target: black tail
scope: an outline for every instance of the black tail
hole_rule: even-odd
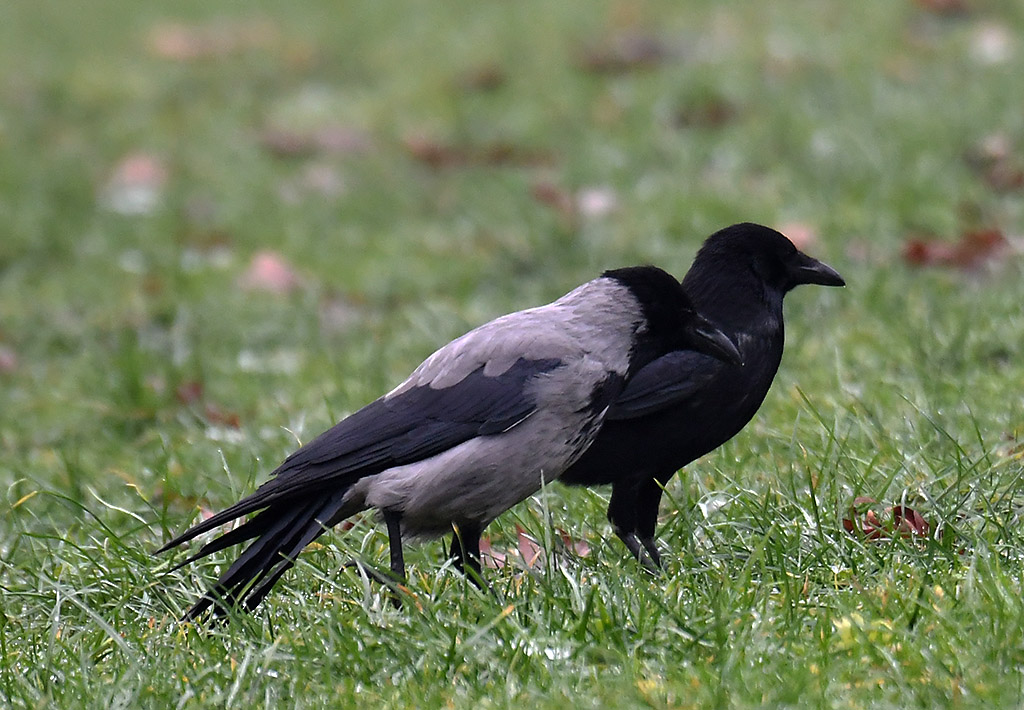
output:
[[[291,567],[301,550],[335,524],[358,511],[346,509],[342,502],[344,491],[312,501],[293,500],[274,503],[237,528],[222,535],[204,546],[194,555],[175,567],[176,569],[218,551],[251,539],[255,539],[220,578],[184,615],[183,620],[194,620],[212,606],[217,614],[234,608],[255,609],[285,571]]]

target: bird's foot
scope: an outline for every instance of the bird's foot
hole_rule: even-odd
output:
[[[652,538],[640,538],[632,531],[616,528],[615,532],[638,562],[651,574],[658,574],[661,570],[661,559]]]
[[[361,574],[385,587],[389,589],[392,604],[396,609],[401,608],[402,604],[400,593],[403,590],[404,580],[386,573],[377,570],[371,567],[359,560],[354,559],[345,563],[341,569],[356,568]]]
[[[639,540],[647,555],[645,559],[648,559],[653,564],[655,569],[659,571],[663,569],[662,559],[660,553],[654,540],[652,537],[639,537]]]

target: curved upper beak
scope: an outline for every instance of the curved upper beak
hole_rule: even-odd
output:
[[[797,258],[791,261],[789,267],[790,276],[794,285],[811,284],[840,287],[846,285],[845,281],[837,271],[828,265],[801,252],[797,252]]]
[[[721,360],[737,365],[743,365],[743,359],[734,342],[726,335],[709,321],[702,316],[694,314],[686,332],[688,343],[693,349]]]

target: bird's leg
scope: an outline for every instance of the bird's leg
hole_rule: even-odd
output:
[[[481,531],[479,525],[472,523],[454,524],[450,555],[454,560],[455,567],[462,572],[477,586],[482,589],[487,589],[487,585],[482,576],[480,553],[480,539]]]
[[[612,524],[614,532],[622,541],[637,561],[646,569],[651,572],[659,571],[659,557],[648,554],[649,549],[637,535],[637,515],[638,487],[631,482],[617,482],[613,485],[611,499],[608,510],[608,519]]]
[[[662,565],[661,557],[654,538],[660,501],[663,491],[664,483],[656,479],[652,478],[641,483],[638,489],[635,506],[636,516],[636,524],[635,529],[640,543],[656,567],[660,569]]]
[[[404,583],[406,579],[404,560],[401,537],[401,513],[389,510],[384,510],[383,515],[387,528],[389,541],[390,561],[391,572],[400,583]],[[400,597],[392,589],[392,603],[395,608],[400,608],[402,604]]]
[[[405,582],[405,571],[404,558],[401,540],[401,514],[395,511],[385,510],[383,516],[388,530],[391,577],[390,577],[367,566],[359,560],[351,560],[342,567],[356,567],[370,578],[391,590],[392,594],[392,603],[397,608],[401,607],[401,600],[397,593],[397,585]]]
[[[384,510],[382,515],[387,526],[389,540],[390,560],[390,568],[395,578],[401,581],[405,581],[406,576],[403,552],[401,538],[401,514],[394,511]]]

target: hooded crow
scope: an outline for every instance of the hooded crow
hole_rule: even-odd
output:
[[[455,530],[459,544],[452,544],[457,566],[479,572],[479,537],[486,524],[557,477],[591,444],[612,402],[635,371],[668,352],[689,348],[739,363],[739,355],[733,343],[692,308],[679,282],[656,267],[634,267],[609,271],[550,304],[498,318],[445,345],[427,359],[399,386],[346,418],[289,456],[254,493],[169,541],[157,554],[244,515],[257,513],[241,525],[212,540],[179,566],[245,541],[253,541],[220,578],[184,615],[192,620],[212,606],[221,612],[233,607],[255,608],[304,547],[338,522],[368,508],[377,509],[387,525],[392,573],[404,579],[402,536],[435,536]]]
[[[696,309],[729,336],[740,351],[742,364],[721,361],[693,351],[678,351],[662,356],[638,370],[615,401],[595,442],[558,480],[569,485],[613,485],[608,515],[615,531],[633,555],[650,570],[662,565],[653,539],[662,489],[676,471],[728,441],[745,426],[762,404],[780,364],[784,346],[783,297],[801,283],[844,287],[844,279],[831,267],[802,253],[783,234],[763,226],[746,223],[731,226],[708,237],[681,284]]]

